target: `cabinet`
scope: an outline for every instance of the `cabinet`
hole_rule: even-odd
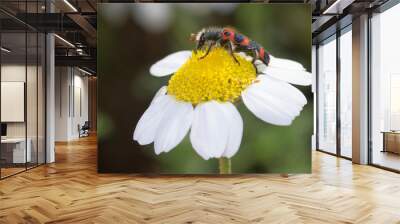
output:
[[[390,152],[400,154],[400,132],[382,132],[383,134],[383,152]]]

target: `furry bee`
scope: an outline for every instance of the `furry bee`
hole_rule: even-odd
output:
[[[190,39],[196,42],[196,50],[202,49],[203,47],[207,46],[207,50],[205,55],[200,58],[206,57],[209,53],[212,48],[217,45],[227,48],[230,53],[236,62],[238,62],[233,53],[236,52],[244,52],[245,54],[253,57],[253,65],[256,59],[261,60],[264,64],[268,66],[270,59],[269,53],[259,44],[257,42],[238,32],[235,29],[227,27],[222,28],[213,27],[209,28],[205,28],[201,30],[197,33],[191,35]]]

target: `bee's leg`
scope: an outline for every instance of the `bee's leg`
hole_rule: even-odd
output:
[[[254,49],[250,52],[252,52],[253,60],[252,58],[252,63],[255,69],[257,74],[258,74],[258,69],[255,63],[255,62],[257,59],[259,55],[258,56],[258,52],[257,49]]]
[[[204,41],[198,41],[196,45],[196,49],[194,50],[195,52],[196,54],[198,50],[202,49],[204,45]]]
[[[233,58],[237,64],[240,64],[236,57],[235,57],[232,43],[230,42],[231,41],[227,42],[228,49],[230,54]]]
[[[256,72],[257,75],[258,73],[259,75],[258,68],[253,62],[253,66]]]
[[[215,42],[211,42],[208,47],[206,54],[199,58],[200,59],[204,59],[210,52],[212,48],[215,44]]]
[[[251,54],[252,52],[253,60],[252,58],[252,63],[255,64],[255,60],[256,61],[258,57],[258,53],[257,49],[252,49]]]

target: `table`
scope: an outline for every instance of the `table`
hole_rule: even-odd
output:
[[[398,154],[400,154],[400,131],[383,131],[383,148],[382,152],[390,152]]]
[[[28,143],[25,151],[25,138],[4,138],[6,139],[1,139],[1,147],[2,152],[1,153],[1,157],[6,160],[6,163],[22,163],[31,162],[31,147],[32,143],[30,138],[27,138],[26,140]]]

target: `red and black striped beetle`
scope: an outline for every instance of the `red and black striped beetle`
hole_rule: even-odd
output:
[[[242,52],[248,55],[253,57],[253,65],[256,59],[261,60],[264,64],[268,66],[270,59],[269,53],[259,44],[257,42],[238,32],[235,29],[227,27],[222,28],[214,27],[205,28],[195,34],[192,34],[190,39],[197,42],[196,49],[197,50],[201,49],[207,45],[207,50],[205,55],[202,58],[206,57],[212,48],[216,45],[222,46],[227,48],[236,62],[238,62],[233,53],[234,52]]]

